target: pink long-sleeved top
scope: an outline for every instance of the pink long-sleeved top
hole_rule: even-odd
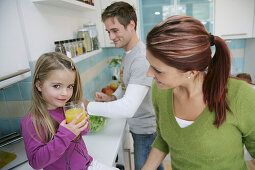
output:
[[[77,136],[69,130],[64,127],[60,125],[58,129],[56,134],[54,135],[54,139],[46,144],[43,143],[37,135],[35,130],[30,116],[26,115],[21,122],[21,130],[23,137],[26,152],[30,166],[35,169],[56,170],[86,170],[91,163],[93,159],[88,153],[84,142],[81,136],[78,141],[73,141]],[[62,122],[65,118],[63,108],[58,108],[55,110],[49,110],[50,115],[58,122]],[[89,130],[89,126],[80,134],[85,136]]]

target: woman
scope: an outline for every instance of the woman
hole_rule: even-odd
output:
[[[219,169],[248,169],[245,163],[243,145],[245,145],[252,157],[255,157],[255,91],[245,82],[229,77],[230,73],[230,52],[225,42],[220,37],[209,34],[201,23],[197,20],[187,16],[176,15],[169,18],[154,27],[147,35],[147,58],[151,66],[146,75],[155,79],[152,89],[152,101],[155,109],[158,135],[154,142],[149,156],[142,170],[156,169],[169,152],[171,156],[172,169],[184,169],[205,170],[210,169],[214,170]],[[211,58],[211,50],[210,46],[215,46],[215,54]]]

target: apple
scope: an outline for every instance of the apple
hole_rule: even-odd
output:
[[[118,83],[116,83],[114,82],[110,84],[110,88],[114,91],[118,88]]]
[[[102,88],[101,92],[104,93],[106,93],[107,88],[105,87],[106,88]]]
[[[107,88],[106,91],[106,93],[104,94],[111,95],[112,95],[113,91],[114,92],[111,88]]]

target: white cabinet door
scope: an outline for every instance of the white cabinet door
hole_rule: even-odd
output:
[[[254,17],[254,0],[215,0],[215,13],[214,26],[215,30],[214,34],[220,36],[224,39],[228,39],[247,38],[251,38],[252,36]]]
[[[102,28],[98,30],[102,30],[103,31],[104,39],[104,44],[102,44],[102,47],[114,47],[114,43],[109,38],[109,36],[106,30],[105,31],[105,26],[102,22]],[[137,20],[139,20],[139,12],[138,8],[139,4],[138,5],[139,1],[135,0],[121,0],[128,3],[134,7],[136,11],[137,16]],[[106,7],[110,5],[114,2],[116,2],[116,0],[100,0],[101,4],[100,3],[101,7],[101,14],[105,9]],[[139,21],[137,21],[137,31],[136,31],[139,37],[140,30]]]
[[[24,36],[21,24],[20,9],[18,0],[1,0],[0,3],[0,61],[0,88],[7,86],[23,79],[31,75],[30,71],[29,62],[27,57],[27,53],[24,40]]]

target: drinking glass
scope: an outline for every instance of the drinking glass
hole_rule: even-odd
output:
[[[76,123],[77,124],[82,121],[85,117],[87,113],[85,110],[85,107],[83,102],[81,101],[70,101],[72,102],[67,102],[63,107],[66,119],[66,122],[69,123],[76,117],[81,113],[83,113],[83,114],[80,118]]]

